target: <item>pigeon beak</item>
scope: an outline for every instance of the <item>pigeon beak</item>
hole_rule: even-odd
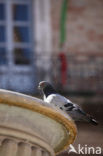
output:
[[[38,88],[40,91],[41,88],[39,84]]]

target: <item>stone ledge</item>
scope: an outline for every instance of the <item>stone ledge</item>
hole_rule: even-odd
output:
[[[19,93],[2,90],[0,90],[0,136],[5,136],[15,138],[20,140],[24,143],[37,145],[39,147],[50,156],[54,156],[54,150],[56,154],[59,153],[68,147],[69,145],[70,144],[74,142],[77,132],[76,127],[73,121],[68,115],[54,107],[48,106],[48,104],[43,102],[43,101],[33,97],[24,95]],[[25,140],[24,142],[22,141]]]

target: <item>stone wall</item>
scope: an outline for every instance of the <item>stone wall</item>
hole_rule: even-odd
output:
[[[87,54],[94,53],[102,53],[103,51],[103,0],[68,0],[68,5],[67,22],[66,27],[67,35],[67,39],[65,45],[65,51],[67,51],[67,54],[78,52],[83,53],[89,53]],[[54,52],[58,52],[59,50],[59,39],[60,31],[59,33],[60,17],[60,13],[62,2],[62,0],[51,0],[51,9],[52,25],[53,45],[54,49],[53,50]]]

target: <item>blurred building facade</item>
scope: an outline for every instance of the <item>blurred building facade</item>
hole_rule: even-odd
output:
[[[103,1],[101,0],[90,0],[92,1],[86,0],[68,0],[66,25],[66,40],[63,48],[62,49],[63,52],[66,57],[67,62],[67,81],[65,86],[64,84],[64,89],[72,91],[93,92],[99,92],[97,93],[103,92],[103,80],[102,82],[103,76],[103,67],[102,69],[103,63],[103,19],[102,21],[103,15]],[[59,56],[60,52],[61,52],[59,44],[60,39],[60,19],[61,14],[60,14],[63,3],[63,1],[62,0],[58,1],[53,0],[51,4],[52,8],[51,15],[52,19],[53,37],[53,49],[54,55]],[[60,79],[60,76],[62,72],[59,71],[59,75],[56,71],[55,74],[56,80]]]
[[[50,5],[48,0],[42,0],[44,1],[38,0],[20,0],[22,1],[17,0],[11,1],[13,0],[0,0],[0,88],[8,89],[13,90],[24,92],[31,92],[35,91],[38,77],[37,74],[37,68],[39,68],[37,58],[48,53],[48,57],[49,56],[49,52],[51,48],[51,40],[49,36],[50,28],[50,16],[49,18]],[[49,61],[45,62],[44,66],[48,68],[46,64]],[[41,59],[39,61],[41,65],[43,63]]]
[[[83,91],[87,92],[89,91],[102,92],[103,90],[102,80],[103,76],[103,67],[102,69],[103,61],[103,1],[101,0],[68,0],[67,12],[66,27],[66,40],[61,50],[60,45],[60,23],[61,9],[63,4],[63,0],[20,0],[0,0],[0,88],[9,89],[24,92],[32,92],[36,91],[37,83],[41,80],[48,80],[53,82],[57,87],[61,84],[64,90],[75,91]],[[62,52],[62,56],[59,54]]]

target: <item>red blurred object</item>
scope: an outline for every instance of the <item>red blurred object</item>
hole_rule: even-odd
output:
[[[61,82],[63,86],[66,85],[67,79],[67,61],[66,56],[62,51],[59,55],[60,60],[61,64],[60,68],[61,74]]]

